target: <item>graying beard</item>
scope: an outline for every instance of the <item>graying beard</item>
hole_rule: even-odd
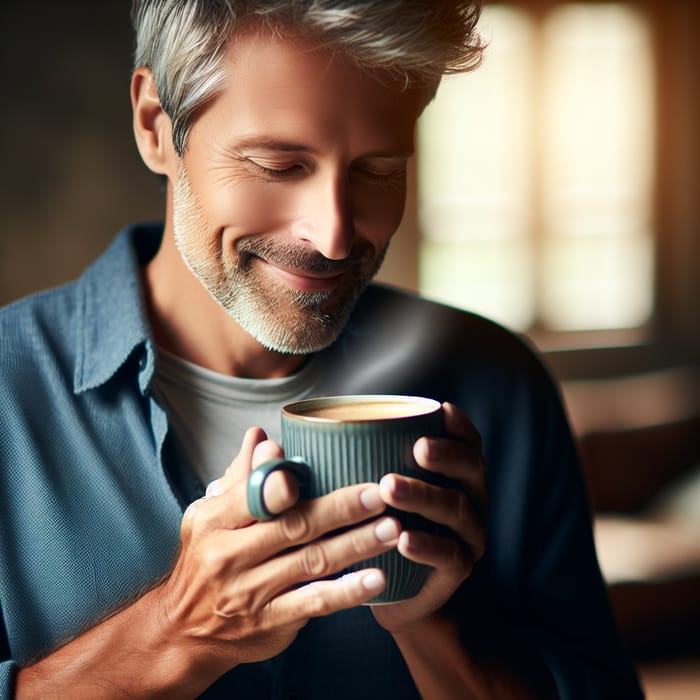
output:
[[[249,285],[236,289],[230,283],[232,274],[227,275],[225,262],[219,256],[219,262],[224,274],[216,274],[209,261],[221,254],[214,247],[208,248],[205,237],[196,234],[206,231],[207,225],[196,196],[190,189],[184,165],[174,189],[174,225],[176,245],[187,267],[203,285],[214,300],[248,333],[269,350],[288,354],[305,354],[322,350],[333,342],[340,333],[362,291],[379,268],[386,252],[386,246],[378,255],[374,268],[361,285],[356,285],[352,295],[341,307],[330,313],[323,311],[323,304],[332,297],[333,292],[307,292],[279,286],[279,291],[286,294],[292,304],[311,316],[303,322],[302,328],[289,329],[270,310],[260,307]],[[242,271],[251,270],[253,258],[267,256],[273,261],[300,268],[325,273],[347,269],[348,261],[332,261],[317,253],[304,251],[297,246],[283,246],[263,238],[250,239],[242,238],[233,245],[241,258]],[[368,246],[354,256],[351,265],[360,271],[372,253],[372,247]]]

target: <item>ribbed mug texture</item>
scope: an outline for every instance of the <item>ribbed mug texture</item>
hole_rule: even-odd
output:
[[[439,436],[442,429],[442,417],[440,409],[426,415],[376,420],[365,422],[326,422],[282,415],[282,442],[287,456],[301,457],[311,468],[314,479],[307,492],[310,498],[323,495],[341,487],[364,482],[378,482],[386,473],[398,473],[416,477],[422,477],[412,454],[414,442],[421,436]],[[430,571],[430,567],[403,558],[397,551],[393,550],[359,563],[349,569],[354,570],[370,567],[379,567],[386,573],[387,585],[383,592],[369,603],[395,602],[418,594]],[[423,519],[393,510],[391,514],[397,517],[405,527],[425,527],[428,522]]]

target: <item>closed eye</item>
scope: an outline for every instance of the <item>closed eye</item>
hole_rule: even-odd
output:
[[[281,168],[272,168],[261,164],[249,158],[245,158],[245,163],[254,173],[264,178],[277,181],[292,178],[301,174],[305,171],[305,167],[301,164],[297,163],[287,167]]]
[[[368,166],[357,166],[354,170],[357,175],[362,179],[369,182],[379,184],[392,184],[404,182],[407,172],[407,166],[404,164],[398,167],[389,169],[385,168],[376,168]]]

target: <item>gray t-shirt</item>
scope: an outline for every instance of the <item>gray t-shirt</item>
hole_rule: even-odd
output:
[[[186,361],[159,349],[153,387],[154,395],[168,415],[169,423],[190,464],[204,485],[220,477],[238,453],[245,431],[252,426],[262,426],[270,439],[280,442],[280,410],[285,404],[308,397],[313,391],[316,384],[318,363],[313,359],[306,363],[300,371],[287,377],[271,379],[245,379],[221,374]]]

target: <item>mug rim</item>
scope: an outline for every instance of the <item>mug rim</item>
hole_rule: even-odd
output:
[[[352,395],[342,395],[314,397],[292,402],[282,407],[282,414],[286,419],[307,422],[314,422],[330,424],[349,423],[370,423],[399,421],[431,415],[441,410],[441,402],[428,397],[394,394],[354,394]],[[422,404],[415,412],[408,415],[372,417],[362,417],[345,419],[317,416],[302,415],[299,411],[302,406],[306,410],[312,410],[329,407],[334,407],[357,403],[377,403]]]

